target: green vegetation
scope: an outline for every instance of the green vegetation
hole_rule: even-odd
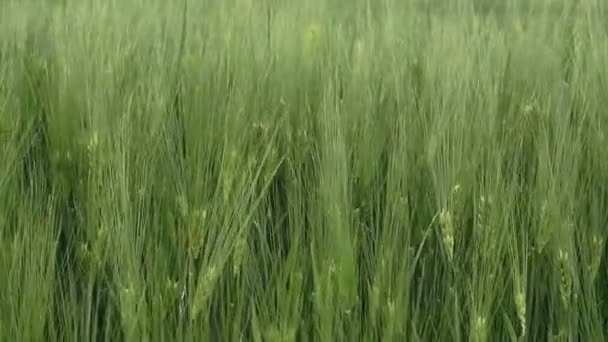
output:
[[[505,341],[608,341],[608,268],[605,244],[608,232],[608,35],[604,1],[415,1],[379,0],[323,1],[269,0],[167,1],[119,0],[0,1],[0,341]]]

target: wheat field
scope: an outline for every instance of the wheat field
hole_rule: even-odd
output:
[[[606,244],[608,229],[608,28],[604,1],[326,0],[178,0],[170,2],[155,0],[3,0],[0,7],[0,341],[457,341],[608,341],[608,282]]]

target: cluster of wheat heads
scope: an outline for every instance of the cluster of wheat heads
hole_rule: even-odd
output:
[[[502,5],[470,1],[249,1],[29,1],[1,2],[0,7],[0,340],[15,341],[447,341],[606,341],[608,300],[605,246],[608,216],[608,158],[607,135],[608,46],[602,1],[552,1],[531,10],[524,1],[509,1]]]

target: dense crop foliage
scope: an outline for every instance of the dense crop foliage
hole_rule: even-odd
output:
[[[0,1],[0,340],[5,341],[525,341],[608,341],[608,266],[605,245],[608,234],[608,35],[604,1],[556,1],[238,0],[196,1],[90,0]]]

